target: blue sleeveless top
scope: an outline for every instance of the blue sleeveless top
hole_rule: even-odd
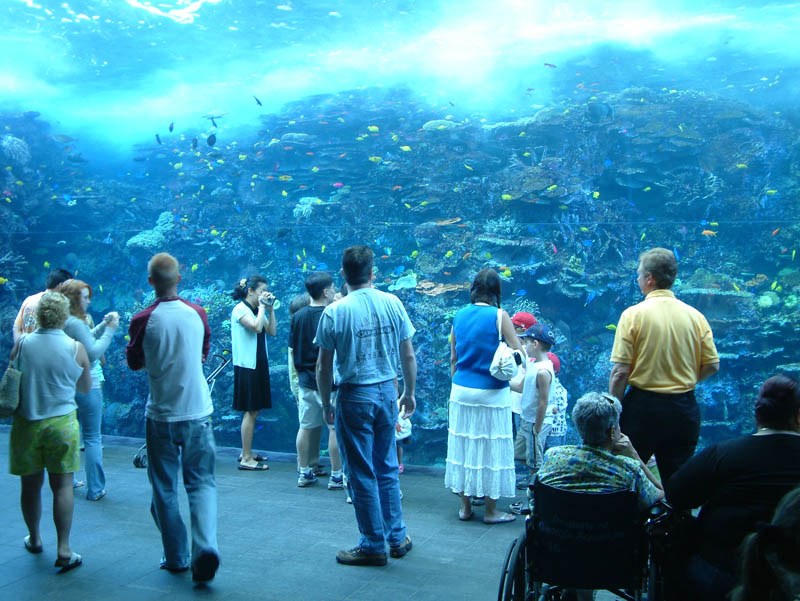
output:
[[[471,304],[457,311],[453,323],[453,330],[455,338],[457,360],[453,383],[464,387],[480,389],[501,389],[509,386],[508,382],[499,380],[491,375],[489,369],[499,341],[497,326],[496,327],[498,307]]]

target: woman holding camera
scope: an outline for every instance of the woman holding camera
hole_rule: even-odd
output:
[[[256,419],[260,410],[271,408],[271,399],[266,334],[276,336],[276,320],[274,312],[275,295],[267,291],[267,281],[261,275],[253,275],[239,281],[234,288],[232,297],[240,302],[233,309],[231,319],[232,350],[234,369],[234,392],[233,409],[244,412],[241,427],[242,453],[238,469],[256,471],[267,470],[266,458],[252,453],[252,443]]]

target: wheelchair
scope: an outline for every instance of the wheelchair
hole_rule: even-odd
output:
[[[657,504],[643,519],[637,493],[633,490],[608,493],[586,493],[562,490],[534,481],[529,488],[533,508],[526,519],[525,532],[512,542],[503,565],[497,601],[564,601],[576,598],[573,589],[607,590],[626,601],[664,601],[664,566],[669,547],[669,507]]]

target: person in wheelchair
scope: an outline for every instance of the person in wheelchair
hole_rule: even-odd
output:
[[[634,489],[639,495],[642,508],[646,509],[662,499],[664,494],[661,484],[638,455],[627,436],[620,431],[619,420],[622,409],[620,401],[608,393],[590,392],[583,395],[576,403],[572,412],[573,421],[582,441],[582,445],[568,445],[553,448],[547,451],[537,477],[540,482],[559,489],[590,493],[613,492]]]

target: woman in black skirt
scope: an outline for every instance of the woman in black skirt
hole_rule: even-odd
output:
[[[267,470],[266,458],[252,453],[252,442],[256,419],[260,409],[271,409],[271,400],[266,335],[276,336],[276,321],[274,311],[275,296],[267,290],[267,282],[261,275],[254,275],[237,282],[232,294],[233,299],[241,301],[233,309],[231,319],[232,350],[234,369],[234,392],[233,409],[244,412],[241,427],[242,448],[239,469],[256,471]]]

